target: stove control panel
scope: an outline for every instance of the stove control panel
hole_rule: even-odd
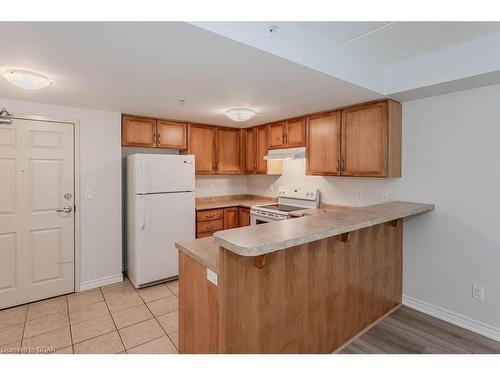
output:
[[[319,190],[316,189],[306,188],[281,187],[280,187],[278,191],[278,198],[289,198],[305,200],[311,201],[315,201],[319,200]]]

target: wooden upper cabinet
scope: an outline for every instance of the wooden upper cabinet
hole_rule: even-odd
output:
[[[252,174],[256,173],[256,131],[253,127],[248,129],[244,129],[245,139],[244,145],[245,149],[245,174]]]
[[[166,148],[178,149],[183,150],[187,148],[187,125],[186,123],[163,120],[157,120],[157,147]]]
[[[155,119],[127,116],[122,116],[122,146],[141,147],[156,147],[156,121]]]
[[[342,148],[341,167],[342,175],[349,176],[384,177],[401,177],[401,104],[393,101],[385,101],[349,108],[342,110]]]
[[[241,155],[240,150],[240,129],[233,128],[217,127],[216,130],[216,155],[215,170],[217,174],[240,174],[241,170],[241,166],[240,159]]]
[[[305,118],[302,117],[274,123],[268,125],[269,137],[269,149],[274,149],[298,147],[302,147],[306,145],[306,135]]]
[[[285,147],[285,122],[279,122],[273,123],[268,125],[269,145],[269,149],[277,149]]]
[[[264,125],[265,126],[260,126],[255,128],[255,132],[256,152],[255,151],[256,164],[255,173],[262,174],[267,174],[267,161],[262,158],[267,154],[269,148],[268,143],[269,138],[268,137],[268,126]]]
[[[215,162],[216,158],[215,155],[216,127],[212,126],[193,124],[188,124],[188,143],[187,154],[195,154],[195,168],[196,174],[215,174]]]
[[[296,147],[302,147],[306,146],[306,134],[305,117],[293,119],[291,120],[287,120],[285,124],[285,145],[287,148]]]
[[[306,174],[311,175],[340,175],[341,136],[341,115],[339,110],[333,112],[315,115],[308,117],[307,122],[307,153]]]

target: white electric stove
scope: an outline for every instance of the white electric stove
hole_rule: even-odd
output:
[[[319,208],[319,190],[307,188],[300,188],[280,187],[278,193],[278,202],[275,204],[252,206],[250,211],[251,219],[251,225],[261,224],[281,220],[285,220],[291,217],[290,213],[301,210],[315,208]]]

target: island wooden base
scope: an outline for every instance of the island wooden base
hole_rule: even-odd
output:
[[[242,257],[220,247],[219,253],[218,276],[218,287],[208,281],[206,268],[181,252],[180,263],[179,295],[180,301],[180,353],[331,353],[400,304],[402,296],[402,245],[403,225],[399,221],[377,225],[341,235],[268,254],[262,257]]]

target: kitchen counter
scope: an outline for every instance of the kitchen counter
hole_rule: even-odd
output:
[[[296,218],[259,225],[216,232],[213,237],[175,244],[179,250],[179,353],[332,353],[399,307],[402,303],[403,257],[403,218],[433,210],[435,205],[406,202],[391,202],[363,207],[326,207],[318,209],[307,209],[294,212]]]
[[[243,207],[250,208],[255,205],[271,204],[276,202],[276,199],[268,197],[248,195],[241,195],[239,196],[231,196],[211,197],[207,197],[197,198],[195,204],[196,210],[204,210],[211,209],[224,208],[238,206]]]
[[[176,247],[182,252],[186,254],[195,260],[199,263],[217,273],[218,250],[219,246],[215,241],[214,236],[193,240],[188,242],[176,243]]]
[[[357,230],[363,228],[379,224],[433,210],[435,205],[429,204],[397,201],[362,207],[349,207],[317,209],[298,211],[295,215],[305,215],[299,218],[273,222],[268,224],[221,231],[213,233],[217,244],[241,256],[259,256],[287,248]]]
[[[324,208],[296,211],[291,215],[297,218],[274,222],[262,225],[238,228],[216,232],[213,237],[203,238],[185,242],[175,243],[178,249],[213,271],[217,273],[218,248],[221,246],[239,255],[246,256],[257,256],[340,234],[429,211],[433,209],[435,205],[396,201],[387,203],[361,207],[328,206]],[[199,209],[208,209],[235,206],[236,201],[251,205],[269,203],[269,201],[262,203],[252,203],[261,201],[257,198],[250,199],[234,198],[201,203]]]

